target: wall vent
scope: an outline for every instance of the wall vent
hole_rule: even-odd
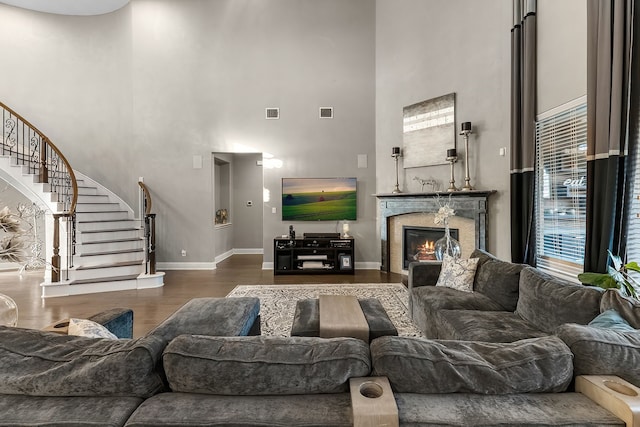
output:
[[[321,118],[325,118],[332,119],[333,117],[333,107],[320,107],[319,112],[319,117]]]
[[[279,108],[275,107],[269,107],[265,109],[265,118],[268,119],[279,119]]]

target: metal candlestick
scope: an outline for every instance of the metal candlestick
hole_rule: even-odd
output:
[[[461,191],[467,191],[474,190],[470,184],[469,163],[469,146],[468,142],[469,140],[469,136],[472,132],[471,129],[463,129],[460,133],[463,137],[465,141],[465,169],[466,173],[465,180],[465,184],[462,188]]]
[[[399,180],[398,161],[399,157],[401,156],[400,153],[393,153],[392,156],[393,157],[395,161],[396,181],[395,187],[392,193],[400,193],[402,192],[399,187]]]
[[[450,185],[448,189],[446,190],[449,192],[455,192],[460,190],[455,186],[454,169],[454,165],[457,161],[457,156],[449,156],[445,159],[450,162]]]

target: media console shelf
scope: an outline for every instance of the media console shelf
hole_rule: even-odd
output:
[[[355,247],[353,238],[342,238],[338,233],[310,237],[306,235],[302,238],[284,238],[280,237],[274,239],[274,274],[354,274],[354,255]]]

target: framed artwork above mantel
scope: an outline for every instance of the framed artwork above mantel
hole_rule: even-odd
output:
[[[455,119],[455,92],[408,106],[403,108],[403,168],[412,168],[437,165],[447,165],[447,150],[456,148]]]

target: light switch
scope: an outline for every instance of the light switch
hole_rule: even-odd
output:
[[[198,155],[194,155],[193,158],[193,169],[201,169],[203,166],[202,156]]]
[[[357,156],[358,168],[367,168],[368,166],[368,159],[366,154],[360,154]]]
[[[277,213],[277,209],[276,207],[272,207],[271,212],[273,213],[271,214],[275,214]]]

